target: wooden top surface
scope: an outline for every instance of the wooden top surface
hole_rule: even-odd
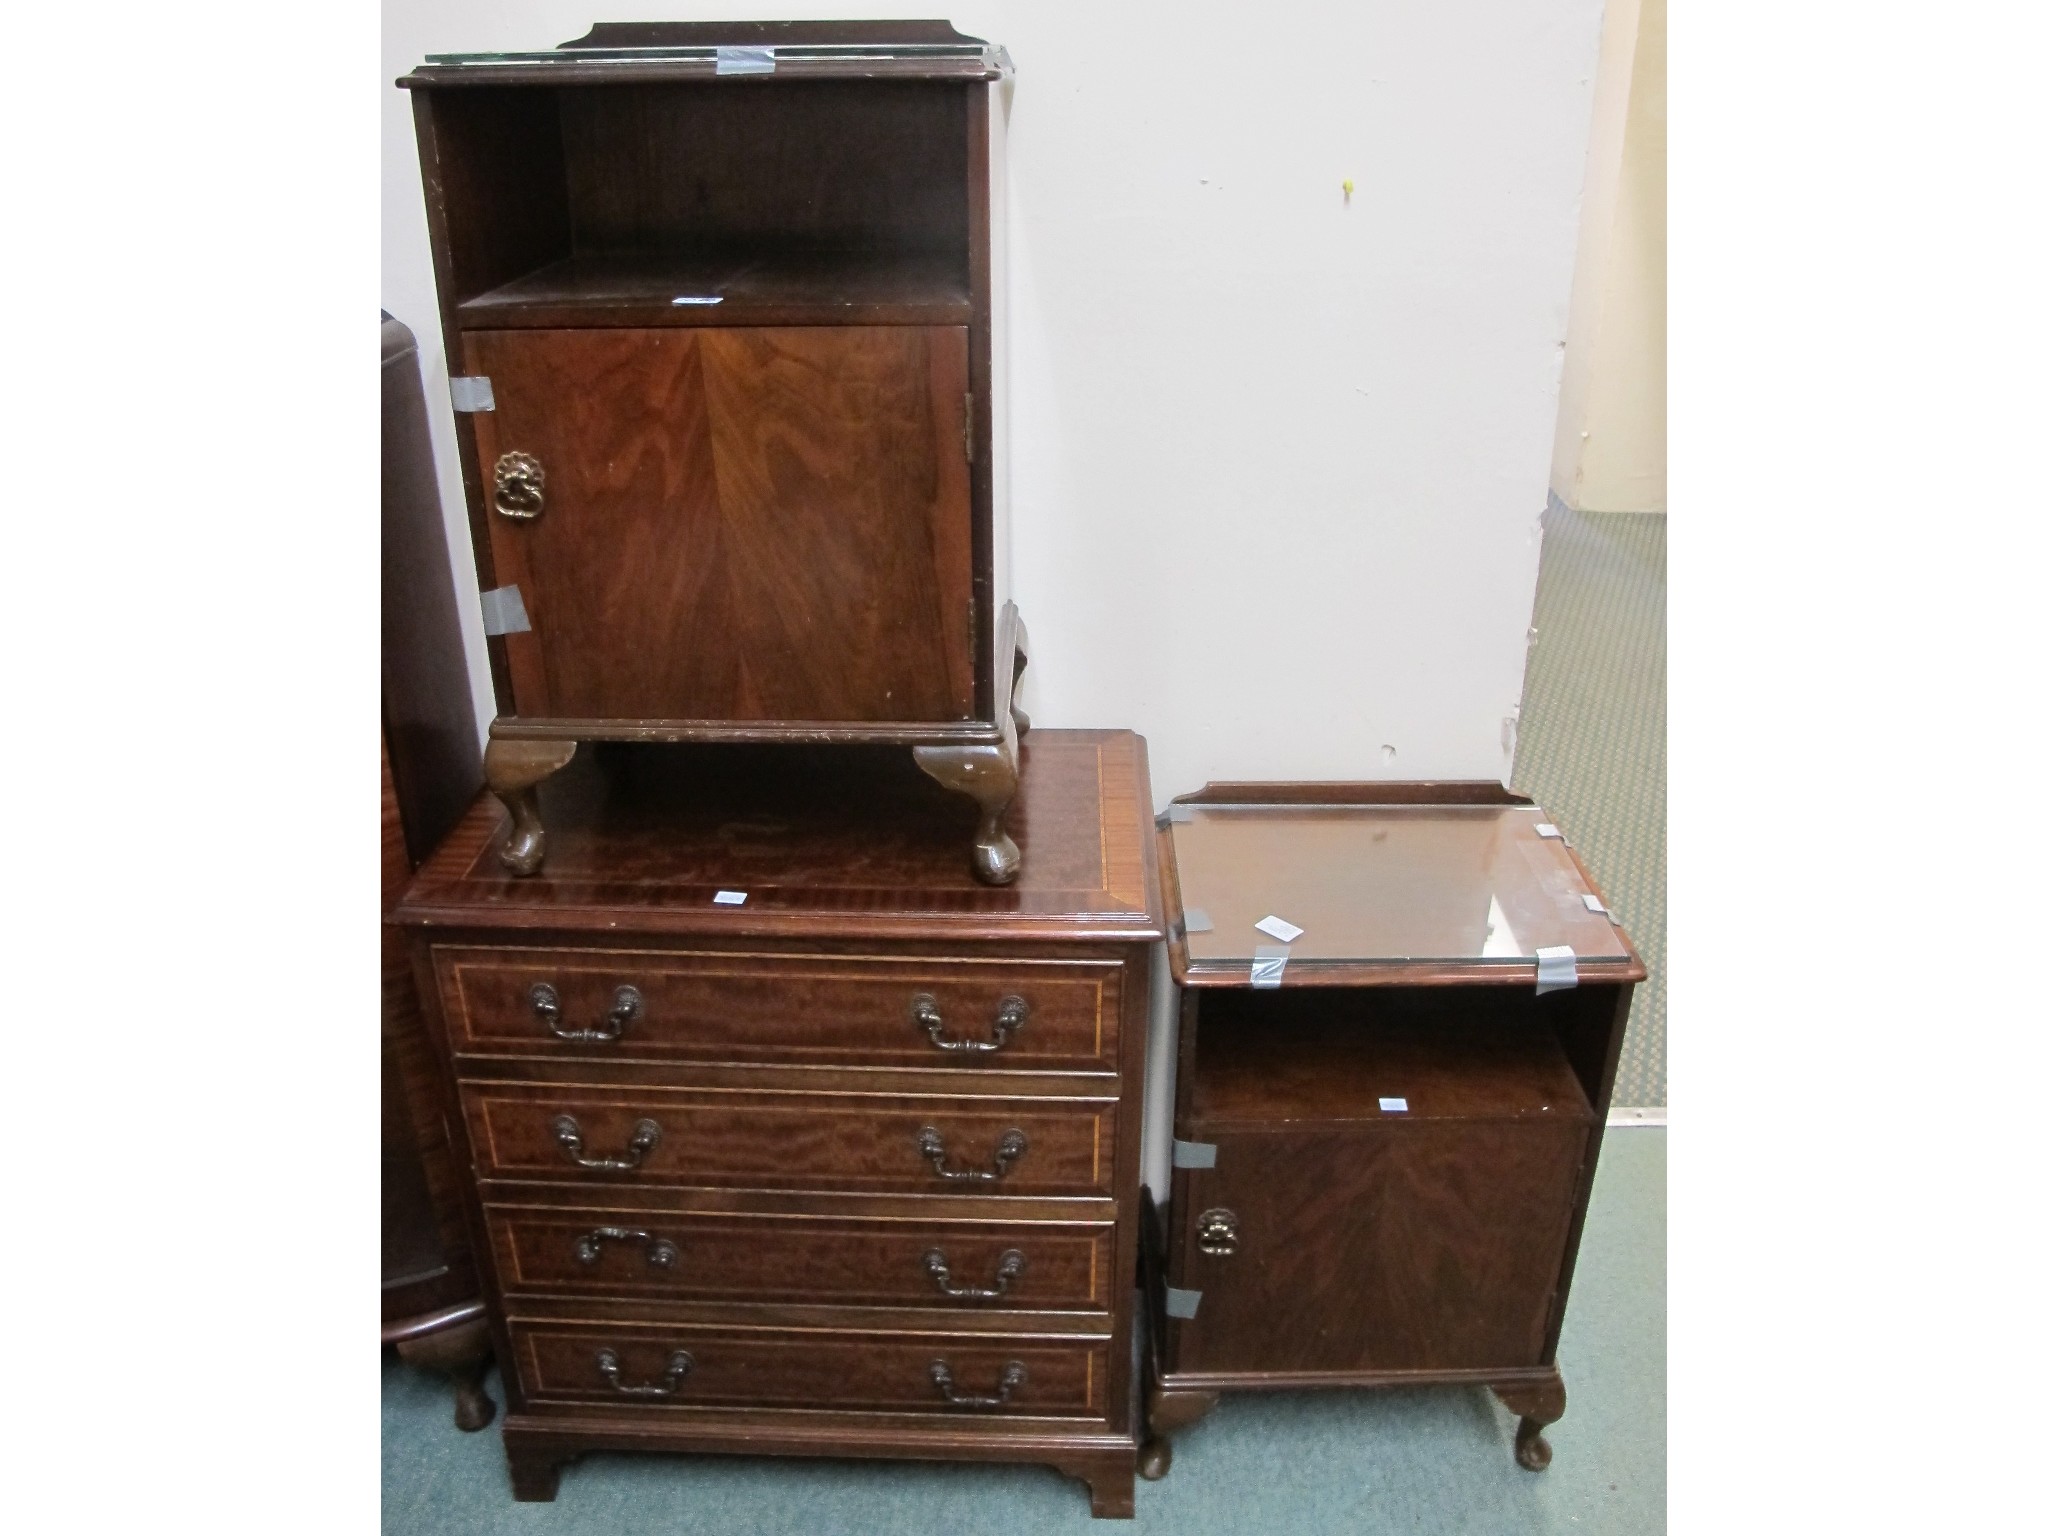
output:
[[[433,55],[397,84],[403,87],[459,85],[657,83],[710,79],[870,78],[994,81],[1011,69],[1006,53],[941,21],[822,21],[598,23],[585,35],[549,50]],[[717,64],[717,49],[773,49],[773,70],[735,74]]]
[[[652,936],[682,935],[1149,941],[1163,937],[1145,744],[1131,732],[1034,729],[1023,738],[1021,788],[1005,822],[1023,855],[1022,873],[1011,887],[984,887],[968,867],[976,806],[925,777],[905,747],[690,746],[589,743],[540,790],[548,841],[544,867],[536,877],[513,879],[496,862],[508,821],[495,798],[483,795],[424,866],[398,906],[395,921],[409,925]],[[714,904],[719,891],[744,891],[743,906]]]
[[[1257,952],[1286,953],[1281,986],[1492,982],[1533,986],[1539,949],[1570,948],[1580,981],[1639,981],[1646,973],[1587,872],[1539,806],[1488,783],[1213,786],[1175,801],[1163,824],[1161,853],[1174,976],[1184,986],[1248,986]],[[1302,930],[1290,939],[1256,926],[1271,917]]]

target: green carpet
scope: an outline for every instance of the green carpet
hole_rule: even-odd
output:
[[[1514,787],[1540,803],[1577,849],[1648,967],[1648,979],[1635,993],[1613,1100],[1617,1106],[1660,1107],[1668,1104],[1666,1068],[1666,518],[1663,514],[1575,513],[1553,498],[1547,512],[1513,778]]]
[[[383,1531],[451,1536],[517,1531],[582,1536],[685,1532],[706,1536],[798,1536],[909,1532],[948,1536],[1028,1536],[1040,1532],[1143,1530],[1186,1536],[1245,1536],[1251,1532],[1571,1533],[1575,1536],[1648,1536],[1665,1528],[1664,1218],[1665,1131],[1626,1128],[1607,1133],[1560,1353],[1569,1411],[1548,1433],[1556,1458],[1545,1473],[1526,1473],[1512,1461],[1513,1420],[1483,1391],[1467,1389],[1229,1395],[1205,1421],[1177,1436],[1175,1468],[1161,1483],[1138,1482],[1136,1522],[1091,1523],[1085,1489],[1047,1468],[775,1459],[593,1455],[565,1468],[554,1504],[514,1504],[496,1427],[468,1436],[453,1429],[446,1386],[386,1356],[383,1381]]]

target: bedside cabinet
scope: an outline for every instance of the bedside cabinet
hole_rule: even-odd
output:
[[[552,51],[433,56],[398,83],[412,91],[433,260],[497,704],[484,770],[513,817],[503,862],[521,876],[541,868],[548,840],[535,789],[586,741],[896,743],[938,782],[976,802],[971,867],[991,885],[1015,879],[1020,848],[1005,826],[1020,767],[1012,691],[1029,645],[996,570],[1007,497],[1001,469],[1001,162],[1008,55],[941,22],[603,24]]]
[[[560,1464],[589,1449],[1040,1461],[1088,1482],[1097,1515],[1130,1515],[1136,1448],[1137,1189],[1151,944],[1163,935],[1143,742],[1126,732],[1034,731],[1012,824],[1027,862],[1009,887],[978,884],[956,857],[968,808],[886,749],[840,750],[825,774],[809,749],[604,746],[572,762],[541,789],[553,847],[543,873],[512,879],[496,860],[500,810],[482,799],[420,873],[398,909],[432,1019],[508,1401],[503,1433],[517,1497],[552,1498]]]
[[[1518,1418],[1516,1459],[1535,1470],[1551,1459],[1542,1430],[1565,1411],[1556,1349],[1631,996],[1644,968],[1572,852],[1538,807],[1494,784],[1215,784],[1170,806],[1159,833],[1173,977],[1182,989],[1170,1204],[1164,1220],[1147,1205],[1147,1295],[1152,1317],[1145,1476],[1162,1477],[1171,1464],[1171,1436],[1236,1389],[1457,1384],[1488,1385]]]

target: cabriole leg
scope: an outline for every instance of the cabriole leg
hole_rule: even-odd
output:
[[[492,739],[487,744],[484,759],[486,784],[505,806],[513,821],[512,833],[498,855],[503,866],[518,877],[537,874],[544,858],[546,838],[539,812],[537,786],[574,758],[577,742]]]
[[[1520,1415],[1515,1438],[1515,1457],[1521,1467],[1540,1472],[1550,1464],[1552,1451],[1541,1430],[1562,1417],[1566,1406],[1565,1388],[1560,1375],[1554,1372],[1550,1380],[1532,1385],[1493,1386],[1494,1394],[1510,1412]]]
[[[493,1353],[488,1326],[482,1317],[401,1342],[396,1345],[399,1356],[408,1366],[436,1371],[449,1377],[455,1394],[454,1419],[457,1428],[467,1433],[482,1430],[495,1416],[495,1404],[485,1391],[482,1382]]]
[[[972,857],[975,875],[986,884],[1007,885],[1015,880],[1021,868],[1021,853],[1004,828],[1004,817],[1018,790],[1018,755],[1013,726],[1006,720],[1005,738],[1001,744],[977,745],[916,746],[912,752],[919,767],[942,786],[974,798],[981,811]]]
[[[1146,1438],[1140,1452],[1138,1472],[1148,1480],[1162,1479],[1171,1468],[1173,1455],[1170,1435],[1197,1422],[1217,1405],[1219,1393],[1176,1391],[1155,1387],[1147,1395]]]

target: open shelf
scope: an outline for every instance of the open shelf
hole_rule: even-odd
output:
[[[754,254],[577,254],[548,264],[462,303],[456,313],[463,329],[589,326],[881,325],[966,325],[974,311],[963,262],[945,255],[888,251],[782,251]]]
[[[1375,994],[1233,992],[1206,995],[1200,1020],[1191,1119],[1200,1130],[1261,1129],[1473,1119],[1589,1122],[1594,1114],[1554,1032],[1548,1026],[1473,1003],[1469,991],[1453,996],[1436,989],[1389,989]],[[1405,1100],[1406,1110],[1381,1110],[1381,1098]]]

